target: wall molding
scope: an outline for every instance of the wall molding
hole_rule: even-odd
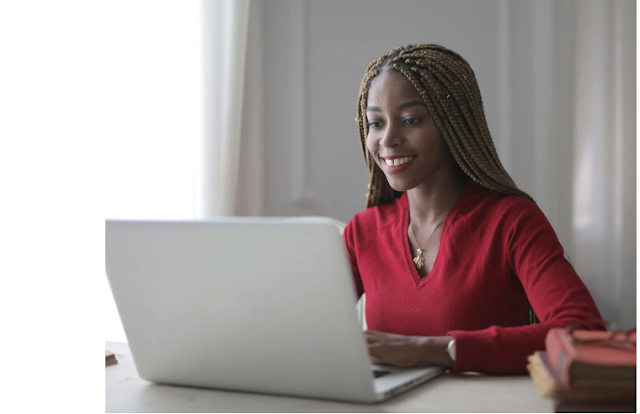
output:
[[[307,168],[308,162],[306,141],[309,134],[306,129],[307,111],[307,92],[306,82],[308,77],[307,66],[307,34],[305,29],[307,21],[305,1],[293,0],[290,3],[290,35],[291,65],[292,71],[291,76],[290,117],[291,127],[290,131],[291,153],[291,193],[293,204],[308,209],[315,215],[326,216],[333,216],[333,209],[317,192],[309,188]]]
[[[512,80],[511,67],[511,61],[512,57],[511,48],[511,13],[510,0],[498,0],[498,70],[499,74],[498,87],[498,134],[496,144],[500,159],[505,169],[509,172],[511,171],[511,160],[512,156],[511,149],[512,125],[511,126],[512,108],[512,99],[511,84]]]
[[[551,178],[557,170],[557,146],[552,135],[553,123],[552,111],[554,111],[555,100],[553,95],[556,75],[553,70],[555,59],[553,43],[554,32],[552,22],[552,5],[550,0],[540,0],[533,3],[533,47],[532,51],[534,68],[533,73],[533,136],[534,140],[536,173],[535,178],[535,192],[538,196],[540,207],[546,212],[547,216],[552,223],[556,223],[556,212],[553,206],[551,189]]]
[[[564,27],[571,3],[554,2],[550,0],[542,0],[534,2],[513,2],[509,0],[498,0],[498,61],[499,81],[498,106],[499,110],[498,133],[495,142],[501,160],[505,168],[520,187],[532,195],[556,230],[563,243],[571,252],[571,217],[564,203],[567,197],[561,192],[568,187],[567,176],[571,174],[570,159],[572,155],[571,145],[565,143],[572,131],[565,125],[572,112],[571,81],[570,65],[561,60],[570,49],[570,27]]]

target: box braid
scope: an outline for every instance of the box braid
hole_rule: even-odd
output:
[[[481,96],[475,75],[468,63],[458,54],[439,45],[423,44],[401,46],[390,51],[370,63],[360,87],[356,120],[358,123],[361,146],[370,175],[366,208],[391,202],[401,194],[390,187],[383,173],[373,159],[366,146],[366,138],[368,134],[368,124],[366,113],[369,88],[372,80],[381,73],[395,71],[404,75],[417,90],[430,112],[457,164],[468,177],[488,189],[509,195],[517,195],[533,201],[532,197],[518,188],[500,162],[485,118]]]

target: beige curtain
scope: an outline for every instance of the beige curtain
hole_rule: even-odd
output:
[[[604,317],[624,327],[635,327],[636,303],[636,66],[635,2],[630,0],[582,0],[576,2],[576,33],[574,171],[573,214],[574,258],[577,270],[591,289]]]
[[[636,141],[635,130],[636,46],[635,27],[636,3],[632,0],[526,0],[518,1],[500,0],[499,4],[502,18],[501,45],[502,66],[500,122],[496,142],[500,155],[517,184],[531,194],[550,221],[576,270],[591,292],[604,318],[626,328],[635,326],[636,320]]]
[[[262,85],[260,73],[261,61],[261,14],[262,6],[260,0],[203,0],[203,133],[198,162],[200,166],[198,177],[197,214],[200,218],[237,215],[246,212],[258,215],[261,211],[260,182],[261,175],[260,162],[255,155],[261,151],[262,97]]]

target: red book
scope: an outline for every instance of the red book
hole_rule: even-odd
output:
[[[547,334],[545,343],[550,364],[555,376],[567,387],[636,387],[636,336],[635,332],[628,334],[621,332],[612,336],[611,332],[601,331],[577,330],[570,333],[564,328],[553,328]]]

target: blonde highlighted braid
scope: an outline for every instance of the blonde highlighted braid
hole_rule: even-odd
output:
[[[430,112],[456,162],[463,172],[474,181],[488,189],[509,195],[516,195],[534,201],[529,195],[518,188],[500,162],[486,122],[479,88],[473,71],[469,65],[460,55],[439,45],[423,44],[401,46],[390,51],[370,63],[361,84],[358,101],[357,118],[361,145],[370,176],[369,190],[367,196],[367,208],[391,202],[399,195],[390,186],[386,178],[367,149],[368,122],[366,116],[368,93],[371,82],[377,75],[386,71],[395,71],[404,75],[417,90]]]

